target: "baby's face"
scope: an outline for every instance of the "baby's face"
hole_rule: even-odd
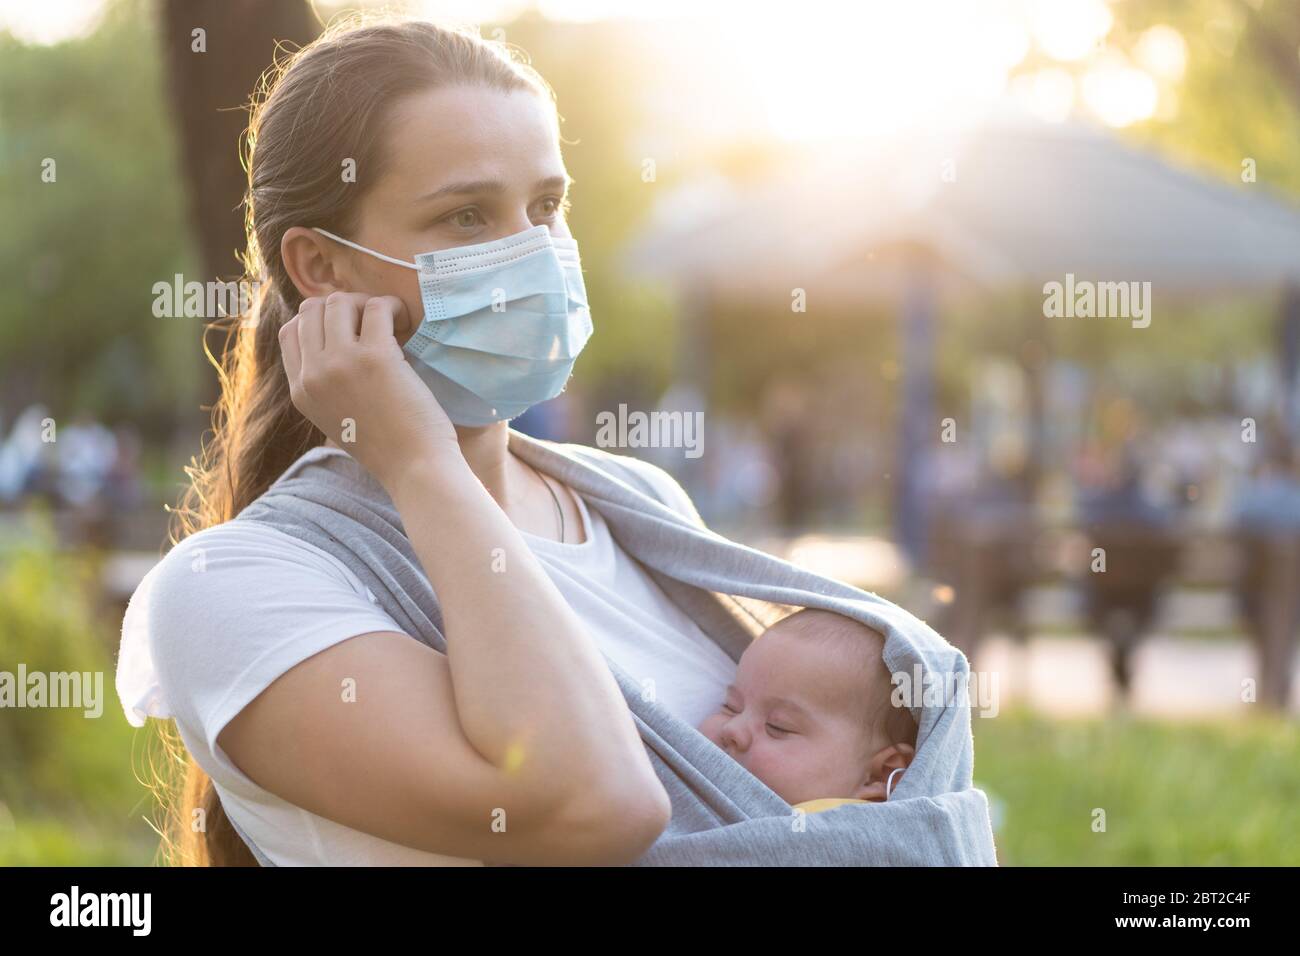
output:
[[[810,648],[808,642],[776,625],[759,636],[741,656],[734,683],[729,686],[721,710],[702,721],[699,730],[790,804],[821,797],[863,797],[861,789],[866,781],[870,730],[865,719],[866,705],[859,669],[830,647]]]

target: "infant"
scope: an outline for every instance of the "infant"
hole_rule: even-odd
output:
[[[898,783],[915,753],[917,728],[908,708],[891,704],[892,682],[882,658],[884,638],[872,628],[841,614],[809,608],[793,613],[761,633],[744,652],[720,710],[704,720],[697,729],[794,807],[813,813],[844,803],[882,801]]]

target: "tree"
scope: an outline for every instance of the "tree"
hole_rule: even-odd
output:
[[[207,278],[239,276],[236,255],[244,249],[244,217],[241,205],[248,181],[240,157],[241,137],[249,118],[245,108],[264,71],[272,64],[278,44],[286,41],[299,45],[309,42],[320,32],[307,4],[298,0],[270,3],[263,0],[163,0],[161,38],[169,94],[180,145],[194,231],[199,243],[202,267]]]

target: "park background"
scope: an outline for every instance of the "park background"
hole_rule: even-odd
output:
[[[704,413],[702,455],[675,448],[620,448],[674,472],[715,530],[900,601],[964,649],[977,672],[998,676],[999,713],[974,717],[976,783],[989,793],[1003,865],[1300,864],[1300,697],[1294,648],[1300,617],[1300,481],[1296,458],[1300,296],[1300,7],[1277,0],[1028,0],[851,4],[553,3],[410,3],[389,8],[465,21],[522,49],[557,91],[595,333],[565,394],[515,422],[537,436],[596,444],[598,413],[629,409]],[[167,548],[167,522],[208,424],[218,380],[204,353],[206,318],[154,315],[156,282],[239,278],[242,108],[279,42],[302,44],[355,4],[196,0],[45,1],[0,12],[0,454],[0,669],[103,672],[104,715],[57,709],[0,711],[0,864],[153,863],[152,731],[127,725],[112,686],[122,613],[133,586]],[[1151,281],[1151,322],[1045,316],[1043,281]],[[57,181],[41,179],[47,157],[57,157]]]

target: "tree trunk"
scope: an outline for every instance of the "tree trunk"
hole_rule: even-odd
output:
[[[315,38],[320,28],[304,0],[162,0],[161,32],[166,73],[192,221],[201,258],[202,281],[239,278],[243,269],[237,257],[245,247],[243,200],[248,180],[241,161],[242,135],[250,118],[246,106],[263,72],[272,65],[277,41],[291,42],[290,50]],[[216,374],[208,374],[204,390],[204,401],[216,400]]]

